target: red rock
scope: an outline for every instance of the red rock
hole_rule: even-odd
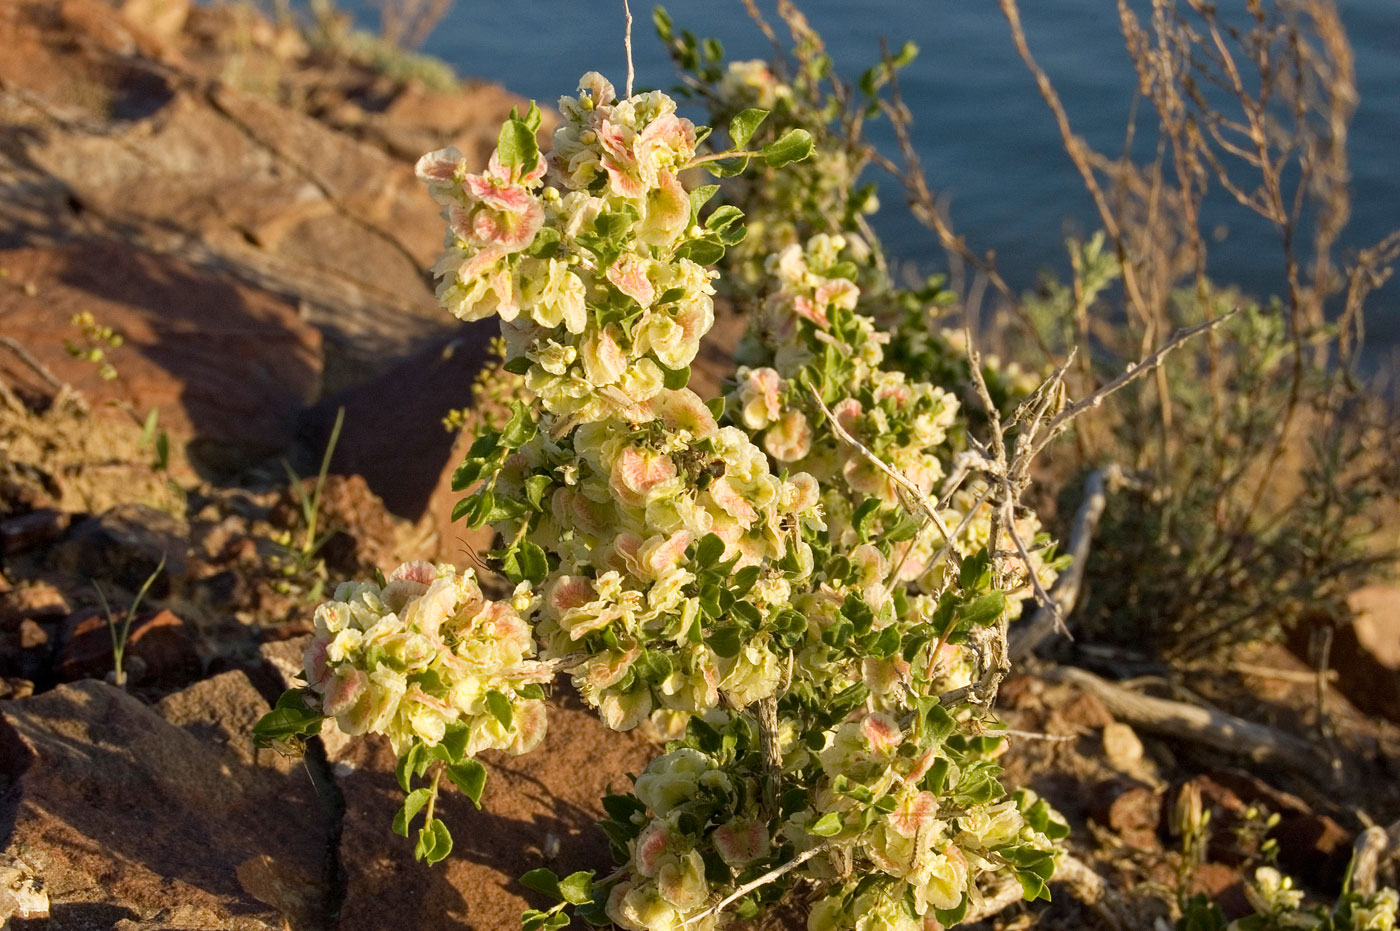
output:
[[[0,252],[0,264],[12,278],[36,284],[33,296],[13,287],[0,290],[0,329],[26,347],[60,378],[81,390],[93,406],[128,418],[159,410],[159,428],[192,439],[191,454],[207,464],[228,469],[280,451],[291,441],[296,413],[317,391],[321,365],[319,332],[301,320],[292,301],[252,287],[229,275],[112,241],[86,240],[50,247],[34,247]],[[70,318],[84,312],[123,335],[123,346],[105,350],[119,377],[103,380],[92,363],[69,357],[62,339],[80,337]],[[17,368],[5,368],[16,379],[34,378]]]
[[[71,610],[64,595],[53,585],[43,582],[33,582],[3,593],[0,597],[0,627],[8,627],[20,619],[27,618],[38,620],[57,620],[69,614]]]
[[[0,807],[11,849],[21,850],[51,899],[51,928],[200,929],[204,931],[283,931],[287,928],[320,928],[329,926],[329,896],[324,870],[329,826],[303,769],[287,774],[245,763],[168,721],[129,694],[89,680],[19,701],[0,704],[0,761],[9,780]]]
[[[0,554],[11,555],[40,547],[60,538],[69,525],[70,515],[54,509],[44,508],[0,521]]]
[[[1252,774],[1239,770],[1217,770],[1191,779],[1200,790],[1203,801],[1211,810],[1213,831],[1210,855],[1212,859],[1233,865],[1257,853],[1239,846],[1235,829],[1245,823],[1248,810],[1254,807],[1262,820],[1265,812],[1279,815],[1278,824],[1266,834],[1278,842],[1280,867],[1310,887],[1322,891],[1330,891],[1340,883],[1350,859],[1353,836],[1332,818],[1316,812],[1300,798],[1277,789]]]
[[[49,641],[49,633],[44,628],[31,618],[25,618],[20,624],[18,631],[20,648],[27,650],[37,648],[47,645]]]
[[[518,877],[534,867],[548,866],[562,875],[579,869],[599,869],[601,876],[612,870],[606,839],[593,823],[603,817],[600,800],[608,790],[630,790],[629,772],[639,772],[658,749],[635,733],[610,732],[574,699],[551,703],[548,735],[539,749],[520,757],[488,754],[489,776],[480,812],[457,791],[444,792],[437,809],[453,833],[455,846],[448,860],[431,867],[412,860],[412,842],[387,830],[402,796],[392,774],[394,760],[385,741],[354,739],[339,759],[355,768],[338,779],[347,805],[340,848],[346,875],[346,897],[340,912],[339,931],[381,931],[386,928],[507,929],[519,927],[520,912],[528,906],[540,907],[544,900],[520,888]]]
[[[1110,779],[1096,785],[1089,793],[1091,800],[1090,817],[1114,832],[1128,845],[1143,850],[1153,850],[1161,847],[1158,835],[1158,827],[1161,821],[1163,802],[1161,794],[1142,784],[1122,779]]]
[[[139,615],[131,625],[124,656],[125,670],[133,683],[167,686],[189,682],[198,677],[200,670],[199,657],[182,621],[169,610]],[[106,617],[101,615],[76,615],[65,624],[67,632],[56,666],[58,680],[69,682],[85,678],[103,678],[114,669],[111,635]]]

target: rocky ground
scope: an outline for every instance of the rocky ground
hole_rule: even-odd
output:
[[[6,0],[0,3],[0,774],[0,914],[16,929],[510,929],[530,897],[516,878],[532,866],[605,867],[607,845],[591,825],[606,787],[624,788],[656,748],[639,736],[609,734],[566,693],[558,695],[545,747],[521,759],[493,758],[483,812],[453,794],[443,805],[459,846],[447,863],[428,869],[388,830],[396,793],[387,746],[326,737],[298,761],[251,748],[250,728],[295,673],[317,597],[339,581],[417,557],[466,561],[484,542],[451,526],[450,471],[462,452],[440,421],[467,402],[491,327],[450,327],[433,301],[427,272],[441,244],[436,209],[411,176],[416,155],[451,142],[484,164],[501,119],[520,100],[490,84],[439,90],[392,78],[237,6],[194,6],[180,0]],[[1219,826],[1206,865],[1192,880],[1238,909],[1242,868],[1267,835],[1279,841],[1281,861],[1319,892],[1334,891],[1358,828],[1400,817],[1400,597],[1381,589],[1361,594],[1369,614],[1333,642],[1332,667],[1349,669],[1344,696],[1286,648],[1260,648],[1190,683],[1191,698],[1317,742],[1339,774],[1265,765],[1126,725],[1093,693],[1033,671],[1006,684],[1001,709],[1012,728],[1009,776],[1050,797],[1073,822],[1075,850],[1121,889],[1173,884],[1179,858],[1171,814],[1184,784],[1200,789]],[[1097,927],[1103,918],[1060,894],[1052,910],[1012,908],[1001,927]],[[339,409],[346,412],[311,530],[306,506]],[[109,624],[131,622],[119,689]],[[148,578],[154,579],[137,612],[124,616]],[[1274,828],[1259,829],[1259,809],[1280,815]]]

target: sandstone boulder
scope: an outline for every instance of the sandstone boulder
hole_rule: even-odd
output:
[[[6,857],[20,856],[36,875],[50,899],[49,931],[103,928],[200,928],[209,931],[250,931],[327,928],[329,920],[325,862],[328,828],[314,792],[300,768],[288,775],[240,761],[214,738],[214,747],[122,691],[91,680],[0,706],[0,759],[8,788],[0,803]],[[231,717],[213,730],[241,728],[238,708],[253,713],[246,688]],[[208,728],[208,715],[188,715],[177,702],[168,710],[195,729]]]

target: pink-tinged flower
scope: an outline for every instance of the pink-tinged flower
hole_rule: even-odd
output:
[[[656,880],[658,890],[664,899],[679,908],[684,909],[698,908],[705,903],[709,894],[709,888],[705,878],[704,861],[699,851],[692,849],[683,856],[668,858],[659,867]]]
[[[328,663],[328,650],[333,637],[329,635],[318,635],[311,640],[304,653],[303,663],[309,685],[324,692],[324,687],[330,678],[331,672]]]
[[[662,168],[668,163],[675,167],[683,166],[694,155],[696,144],[694,125],[689,120],[678,117],[673,113],[665,113],[652,120],[638,136],[634,144],[634,150],[639,163]]]
[[[768,827],[763,821],[756,819],[734,819],[716,828],[712,838],[716,849],[726,864],[735,868],[740,868],[769,855],[771,849]]]
[[[687,531],[681,529],[668,537],[658,534],[648,539],[638,554],[641,565],[651,577],[660,577],[668,570],[679,565],[684,558],[684,554],[694,536]]]
[[[889,659],[880,659],[868,656],[862,659],[862,679],[873,694],[879,696],[889,694],[901,681],[907,681],[910,665],[897,655]]]
[[[811,298],[803,295],[797,295],[792,298],[792,309],[800,317],[806,319],[824,329],[829,327],[829,320],[826,314],[824,305],[819,304]]]
[[[432,186],[453,184],[465,173],[465,157],[456,147],[447,147],[423,155],[415,165],[415,174],[419,180]]]
[[[633,253],[623,253],[607,270],[606,277],[621,292],[635,301],[643,308],[649,308],[655,301],[655,288],[647,276],[647,262]]]
[[[662,246],[670,244],[686,231],[689,225],[691,214],[691,206],[688,194],[676,176],[667,170],[658,173],[657,184],[647,194],[638,231],[638,238],[649,245]]]
[[[877,402],[887,399],[893,400],[893,406],[897,410],[905,406],[912,398],[912,391],[909,385],[901,379],[893,378],[882,379],[880,384],[874,389],[874,397]]]
[[[758,513],[752,505],[729,481],[727,477],[721,477],[709,485],[708,492],[718,506],[745,528],[751,526],[758,517]]]
[[[936,908],[946,910],[956,908],[962,901],[968,883],[968,865],[964,853],[956,846],[948,845],[926,868],[925,873],[930,879],[919,898],[924,898]]]
[[[843,475],[849,487],[855,492],[887,501],[893,500],[892,486],[888,476],[872,464],[862,458],[852,458],[847,460],[843,466]]]
[[[487,633],[515,652],[525,652],[530,647],[530,628],[520,617],[518,613],[506,602],[491,601],[486,603],[478,616],[478,623],[484,626]]]
[[[598,690],[606,689],[620,681],[640,654],[640,647],[635,645],[623,652],[608,651],[591,660],[586,664],[587,670],[585,678],[589,686]]]
[[[689,342],[696,344],[714,324],[713,301],[707,293],[683,302],[674,319],[683,329]]]
[[[627,359],[616,337],[615,328],[610,326],[607,330],[589,333],[584,339],[581,348],[581,353],[585,374],[589,382],[598,387],[612,385],[620,380],[627,367]]]
[[[696,438],[712,437],[718,430],[718,424],[707,406],[696,393],[688,389],[668,390],[663,391],[653,398],[650,404],[655,416],[660,419],[669,432],[686,431]]]
[[[370,680],[364,671],[352,667],[338,670],[325,691],[323,710],[327,716],[335,717],[348,713],[357,703],[365,693]]]
[[[834,278],[826,281],[817,287],[814,299],[816,305],[822,309],[833,306],[839,309],[854,310],[858,301],[859,289],[854,283],[844,278]]]
[[[636,692],[621,695],[609,693],[603,696],[599,703],[600,716],[607,727],[613,730],[622,731],[629,730],[641,724],[649,715],[652,709],[652,701],[650,691],[645,688]]]
[[[859,400],[852,398],[845,398],[838,402],[832,409],[833,416],[842,428],[853,434],[856,430],[863,408]]]
[[[811,451],[813,432],[802,412],[794,409],[784,413],[765,435],[764,444],[767,452],[780,462],[794,462],[803,458]]]
[[[630,506],[637,507],[645,505],[648,491],[677,475],[674,461],[666,454],[639,449],[635,447],[625,447],[614,462],[610,476],[609,487],[618,501]]]
[[[640,174],[640,167],[632,148],[633,131],[624,126],[615,125],[609,120],[603,119],[597,127],[598,141],[603,151],[601,162],[608,176],[611,189],[618,196],[634,200],[641,199],[645,196],[648,186]]]
[[[790,504],[792,511],[799,514],[817,505],[820,500],[820,488],[815,478],[806,472],[799,472],[790,477],[788,484],[793,490],[793,494]]]
[[[556,616],[560,616],[569,610],[580,607],[592,601],[596,595],[591,579],[581,576],[561,575],[550,584],[545,597],[545,603]]]
[[[931,749],[915,759],[913,766],[909,773],[903,778],[907,784],[915,784],[925,776],[938,758],[936,751]]]
[[[777,371],[769,367],[761,367],[750,371],[740,386],[739,396],[742,423],[750,430],[761,430],[777,420],[781,412],[780,392],[783,380]]]
[[[868,715],[861,723],[861,730],[873,752],[880,754],[889,754],[902,743],[904,736],[895,721],[885,714],[876,713]]]
[[[426,585],[431,584],[436,577],[436,571],[431,563],[419,560],[404,563],[394,570],[387,581],[407,580]]]
[[[887,818],[890,828],[903,837],[912,838],[922,829],[928,828],[935,819],[938,809],[937,798],[928,792],[920,791],[905,798]]]
[[[614,85],[598,72],[594,71],[589,71],[580,78],[578,89],[581,95],[586,93],[590,98],[595,109],[611,104],[617,100]]]
[[[516,704],[513,715],[514,738],[504,749],[508,754],[519,755],[530,752],[544,739],[547,729],[547,710],[543,701],[535,700],[529,700]]]
[[[672,831],[666,821],[654,820],[647,825],[637,837],[634,857],[639,874],[649,878],[655,876],[663,858],[667,853],[672,840]]]

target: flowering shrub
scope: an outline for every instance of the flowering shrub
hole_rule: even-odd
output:
[[[590,921],[638,931],[717,928],[731,915],[752,916],[799,884],[811,892],[810,929],[916,929],[956,925],[979,900],[984,879],[1013,875],[1029,898],[1045,897],[1064,821],[1030,792],[1009,793],[997,782],[999,741],[979,704],[1002,667],[985,643],[1018,612],[1035,576],[1049,585],[1058,563],[1038,544],[1025,564],[1007,562],[1013,539],[1036,540],[1038,525],[1029,513],[1007,526],[992,513],[990,480],[954,446],[968,428],[956,395],[884,364],[888,337],[862,309],[856,241],[834,232],[787,245],[766,258],[764,296],[739,355],[743,366],[726,396],[706,401],[688,388],[689,366],[714,317],[715,263],[746,236],[737,207],[703,208],[717,187],[682,188],[679,172],[698,164],[729,175],[756,158],[775,169],[811,154],[811,134],[794,127],[756,151],[745,148],[767,114],[749,107],[728,124],[734,151],[698,155],[705,132],[676,114],[673,99],[655,91],[618,100],[610,83],[591,72],[559,106],[563,118],[548,156],[537,151],[538,110],[508,120],[486,171],[475,175],[452,148],[424,156],[417,168],[447,219],[446,251],[436,267],[440,302],[460,319],[500,317],[507,369],[523,379],[509,419],[498,430],[483,422],[453,485],[466,493],[455,515],[499,533],[496,566],[517,587],[507,600],[486,600],[473,574],[414,562],[373,583],[344,585],[318,613],[303,689],[290,691],[258,728],[262,741],[294,743],[332,718],[347,733],[385,733],[394,745],[406,799],[394,825],[404,835],[426,807],[416,854],[434,862],[451,850],[450,833],[432,809],[443,776],[479,801],[486,770],[473,757],[486,747],[525,753],[544,735],[544,686],[561,670],[611,729],[651,726],[668,738],[665,751],[637,777],[632,794],[607,797],[605,830],[621,867],[605,879],[535,870],[523,880],[559,904],[525,913],[526,931],[567,925],[566,907]]]

